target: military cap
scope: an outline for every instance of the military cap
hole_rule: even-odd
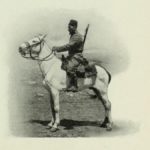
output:
[[[76,26],[77,28],[78,22],[75,20],[71,19],[69,23],[69,25]]]

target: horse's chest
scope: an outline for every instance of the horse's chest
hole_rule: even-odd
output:
[[[59,72],[61,71],[57,71],[56,69],[48,73],[45,77],[44,81],[43,82],[44,84],[49,86],[50,88],[51,86],[56,88],[58,89],[61,89],[65,87],[66,87],[66,73],[63,71]]]

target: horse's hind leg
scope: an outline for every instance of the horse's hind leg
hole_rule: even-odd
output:
[[[101,96],[101,100],[104,106],[105,110],[105,117],[104,121],[101,126],[103,126],[107,128],[107,130],[111,130],[112,128],[112,124],[111,109],[111,103],[108,98],[107,92],[104,92],[104,91],[99,94],[101,94],[100,98]]]
[[[108,98],[107,91],[107,85],[104,85],[106,84],[101,82],[100,86],[101,85],[100,87],[95,90],[94,90],[98,97],[101,101],[104,107],[105,111],[105,118],[101,125],[102,127],[106,127],[106,128],[109,132],[112,128],[112,124],[111,109],[111,103]]]

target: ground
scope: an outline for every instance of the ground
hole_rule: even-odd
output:
[[[10,75],[10,88],[9,90],[11,94],[9,104],[10,122],[10,126],[11,132],[14,136],[29,137],[94,137],[114,135],[120,132],[120,128],[114,124],[113,131],[109,132],[99,126],[99,121],[104,119],[104,109],[102,105],[101,101],[96,98],[91,98],[91,94],[94,94],[89,90],[83,91],[69,95],[67,93],[63,92],[60,93],[60,121],[61,119],[59,130],[56,132],[52,132],[47,128],[47,124],[48,124],[51,118],[51,113],[49,99],[49,94],[44,88],[42,84],[42,77],[38,66],[35,62],[31,61],[25,61],[20,63],[17,67],[14,67]],[[125,125],[123,122],[122,124],[124,127]]]

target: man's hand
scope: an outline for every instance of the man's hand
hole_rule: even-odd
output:
[[[56,52],[58,49],[55,45],[53,48],[52,46],[52,51]]]

